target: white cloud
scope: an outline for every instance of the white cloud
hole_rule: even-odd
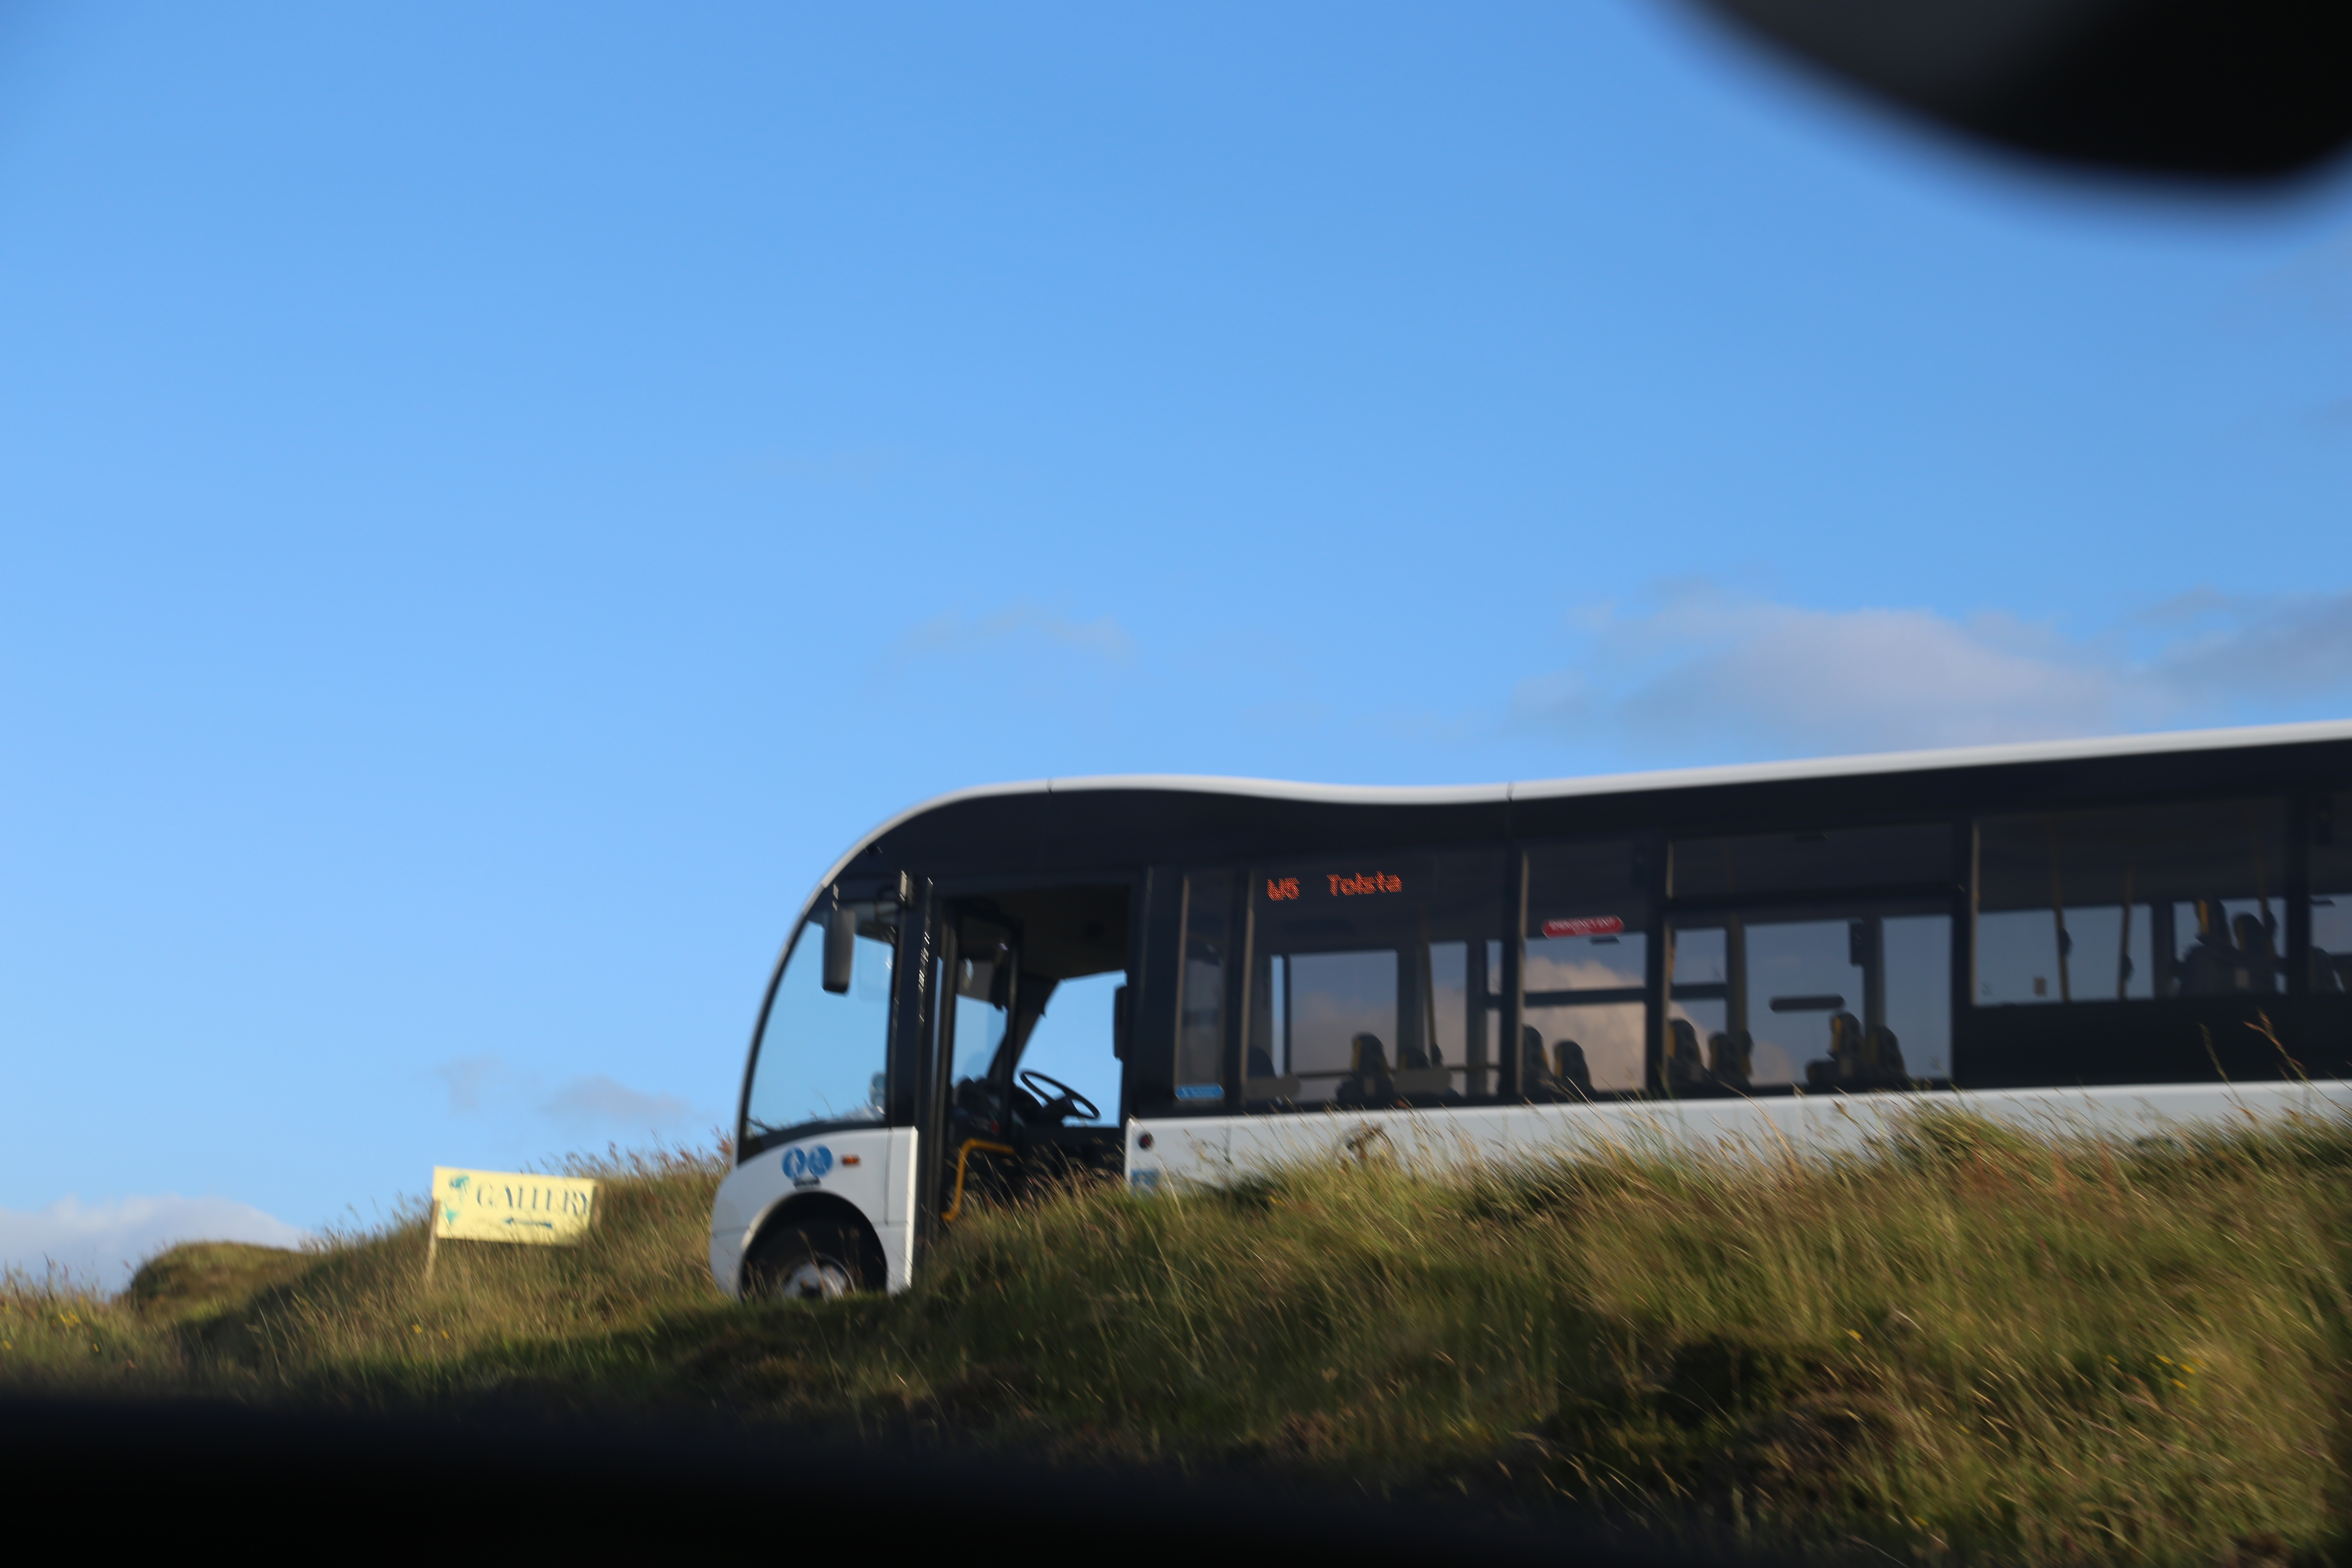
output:
[[[2352,681],[2352,594],[2233,597],[2207,592],[2181,596],[2137,617],[2135,624],[2170,639],[2152,663],[2150,673],[2175,700],[2188,703],[2226,701],[2254,692],[2294,698],[2341,695]]]
[[[219,1196],[191,1198],[163,1194],[87,1204],[72,1194],[36,1212],[0,1208],[0,1268],[40,1278],[57,1269],[83,1284],[115,1291],[125,1285],[138,1264],[168,1246],[188,1241],[226,1240],[292,1247],[310,1239],[309,1234],[251,1205]]]
[[[1113,616],[1106,615],[1083,622],[1057,615],[1034,604],[1018,604],[985,616],[969,618],[950,614],[935,617],[912,629],[892,647],[887,662],[898,664],[924,656],[952,656],[1020,640],[1040,641],[1087,654],[1108,663],[1126,663],[1134,653],[1132,639]]]
[[[602,1073],[577,1075],[551,1087],[544,1074],[508,1062],[496,1052],[444,1060],[429,1070],[446,1088],[452,1114],[507,1113],[526,1110],[544,1116],[570,1133],[604,1130],[661,1133],[709,1120],[689,1102],[676,1095],[635,1089]]]
[[[1659,749],[1720,755],[1867,751],[2084,735],[2198,724],[2334,716],[2352,710],[2352,594],[2258,597],[2193,594],[2156,607],[2091,637],[2073,638],[1999,615],[1959,620],[1921,609],[1817,610],[1748,598],[1701,583],[1676,586],[1654,605],[1630,613],[1612,606],[1584,610],[1571,619],[1582,655],[1567,667],[1521,683],[1512,701],[1517,721]]]
[[[683,1124],[696,1117],[691,1105],[677,1096],[636,1090],[600,1073],[573,1078],[543,1103],[541,1110],[555,1120],[578,1128],[616,1122],[654,1132]]]
[[[447,1087],[451,1112],[470,1113],[479,1110],[484,1089],[503,1074],[502,1063],[494,1052],[473,1057],[455,1058],[436,1064],[432,1070]]]

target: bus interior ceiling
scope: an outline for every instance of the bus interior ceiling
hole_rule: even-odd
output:
[[[1124,969],[1129,962],[1129,887],[1121,885],[1066,887],[1003,893],[979,900],[1020,932],[1021,969],[1025,975],[1059,982]]]
[[[960,994],[1000,1009],[1006,1070],[1020,1061],[1055,994],[1066,982],[1124,972],[1129,962],[1129,888],[1118,886],[1079,886],[960,896],[950,900],[951,920],[966,975],[957,983]],[[959,1057],[971,1047],[959,1040]],[[1111,1048],[1108,1035],[1103,1043],[1106,1057]]]

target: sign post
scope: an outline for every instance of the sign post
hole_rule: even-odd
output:
[[[439,1239],[489,1241],[530,1245],[572,1245],[583,1239],[594,1216],[596,1184],[593,1179],[435,1167],[425,1278],[432,1278]]]

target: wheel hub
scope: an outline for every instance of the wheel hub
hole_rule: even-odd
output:
[[[824,1258],[812,1258],[798,1264],[782,1278],[777,1291],[778,1297],[788,1300],[834,1300],[851,1293],[853,1284],[848,1270],[837,1261]]]

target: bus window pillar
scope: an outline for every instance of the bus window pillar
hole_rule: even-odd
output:
[[[2152,994],[2160,1000],[2177,995],[2176,964],[2179,956],[2176,931],[2174,905],[2169,898],[2158,898],[2148,904],[2149,950],[2152,971],[2151,982]]]
[[[939,932],[936,942],[929,944],[930,991],[927,1035],[929,1049],[923,1062],[918,1099],[918,1131],[915,1168],[917,1251],[919,1263],[938,1237],[940,1203],[948,1166],[944,1154],[954,1050],[956,973],[961,955],[957,931],[941,900],[929,897],[927,928]]]
[[[1866,1030],[1883,1027],[1885,1018],[1885,992],[1884,953],[1884,929],[1882,917],[1874,915],[1854,920],[1849,927],[1851,964],[1863,972],[1863,1022]]]
[[[1657,904],[1654,903],[1645,944],[1643,984],[1644,1060],[1643,1081],[1650,1094],[1671,1092],[1664,1078],[1664,1038],[1667,1027],[1668,991],[1672,971],[1671,927],[1664,920]]]
[[[1525,1094],[1523,1067],[1526,1018],[1525,990],[1523,982],[1528,895],[1528,858],[1523,851],[1512,857],[1507,906],[1511,912],[1508,938],[1502,946],[1503,1026],[1496,1089],[1499,1096],[1516,1098]]]
[[[1487,1037],[1489,1031],[1489,1005],[1488,942],[1475,935],[1465,943],[1465,1060],[1466,1094],[1474,1098],[1485,1096],[1488,1090]]]
[[[1245,1052],[1248,1028],[1255,1013],[1252,981],[1255,971],[1253,887],[1259,873],[1256,868],[1249,868],[1234,887],[1226,930],[1232,933],[1225,955],[1224,1034],[1222,1044],[1221,1076],[1224,1089],[1223,1102],[1228,1112],[1238,1113],[1244,1109]]]
[[[2284,967],[2287,994],[2303,995],[2311,990],[2311,921],[2310,913],[2312,847],[2318,836],[2314,830],[2320,813],[2307,796],[2296,795],[2290,800],[2289,846],[2284,889],[2286,905],[2284,950],[2280,956]]]
[[[1725,921],[1726,1027],[1735,1039],[1749,1029],[1745,922],[1742,917],[1734,914]]]
[[[1981,849],[1979,827],[1973,818],[1955,818],[1952,827],[1952,856],[1960,877],[1952,895],[1953,930],[1949,958],[1948,1037],[1951,1047],[1946,1072],[1955,1085],[1961,1081],[1968,1060],[1972,1019],[1980,998],[1978,962],[1979,921],[1981,900]]]
[[[932,963],[938,931],[929,882],[902,874],[895,896],[899,907],[899,947],[894,962],[892,1028],[887,1066],[887,1121],[894,1126],[919,1127],[927,1055]]]
[[[1397,951],[1394,1061],[1401,1066],[1415,1059],[1416,1051],[1426,1060],[1429,1011],[1424,986],[1425,967],[1429,962],[1426,931],[1414,942],[1407,943]]]

